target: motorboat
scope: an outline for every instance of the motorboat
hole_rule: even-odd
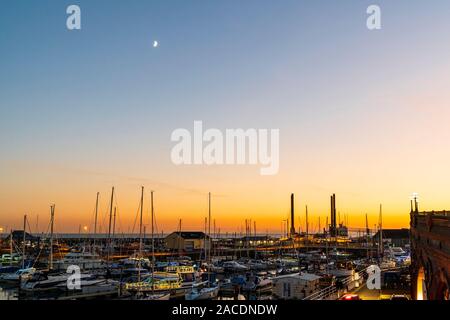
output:
[[[396,267],[396,261],[394,260],[386,259],[388,260],[383,260],[379,265],[382,270],[391,269]]]
[[[209,300],[217,298],[219,291],[219,285],[214,285],[216,286],[199,288],[194,286],[190,292],[185,294],[185,299],[188,300]]]
[[[235,261],[227,261],[223,263],[222,267],[223,267],[225,271],[232,272],[246,271],[250,269],[246,266],[239,263]]]
[[[69,297],[79,295],[97,295],[114,294],[118,294],[119,290],[120,283],[118,281],[110,279],[86,279],[80,281],[80,284],[79,288],[71,289],[67,287],[67,283],[61,283],[55,286],[58,289],[67,293]]]
[[[21,285],[21,289],[27,291],[42,291],[55,289],[55,285],[56,286],[60,284],[65,284],[69,281],[72,274],[67,273],[58,275],[50,275],[40,272],[35,272],[31,277],[24,281]],[[80,274],[79,277],[80,280],[89,279],[93,279],[93,276],[90,274]]]
[[[130,257],[120,261],[122,265],[126,268],[137,267],[139,266],[148,268],[151,266],[150,262],[151,261],[147,258]]]
[[[0,278],[2,273],[3,274],[13,273],[19,270],[21,268],[17,266],[2,266],[4,267],[0,267]]]
[[[153,294],[142,294],[134,295],[132,298],[132,300],[146,300],[161,301],[165,301],[170,299],[170,293],[157,293]]]
[[[386,250],[388,254],[389,255],[394,258],[405,256],[407,255],[407,252],[400,247],[391,247],[387,250]]]
[[[251,275],[249,276],[248,276],[245,283],[242,288],[246,291],[260,291],[264,290],[269,289],[272,287],[272,279]]]
[[[0,281],[7,282],[17,282],[29,279],[36,271],[36,268],[26,268],[24,269],[20,269],[13,273],[8,273],[0,274]]]
[[[85,270],[100,269],[105,268],[105,264],[103,260],[97,255],[89,252],[70,252],[61,259],[54,262],[53,265],[54,269],[60,271],[65,271],[70,266],[74,265],[79,266],[81,270]]]
[[[151,292],[166,291],[174,289],[180,289],[182,282],[182,280],[179,274],[166,273],[162,272],[156,272],[144,280],[139,282],[130,282],[125,284],[125,290],[132,292]]]

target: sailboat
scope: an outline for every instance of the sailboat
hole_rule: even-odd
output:
[[[154,242],[154,214],[153,195],[153,191],[151,191],[151,215],[152,225],[151,229],[152,233],[152,251],[151,272],[151,276],[142,281],[139,272],[138,277],[138,282],[134,283],[127,283],[125,287],[129,292],[134,292],[134,299],[141,300],[169,300],[170,296],[169,289],[178,289],[181,285],[181,279],[178,274],[160,273],[155,273],[154,270],[155,263]],[[140,223],[140,234],[139,257],[142,260],[142,225],[143,201],[144,187],[142,187],[141,200]],[[140,260],[139,261],[139,269],[141,266]]]
[[[210,266],[212,265],[211,260],[211,240],[210,236],[211,232],[211,193],[208,193],[208,246],[206,251],[205,249],[205,254],[207,251],[208,258],[206,259],[208,262],[208,277],[207,286],[200,288],[200,286],[194,284],[190,292],[185,294],[185,300],[208,300],[213,299],[217,297],[219,292],[219,287],[217,283],[212,286],[211,279],[211,274]]]

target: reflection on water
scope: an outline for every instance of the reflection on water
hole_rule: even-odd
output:
[[[15,288],[4,288],[0,287],[0,300],[18,300],[17,295],[17,289]]]

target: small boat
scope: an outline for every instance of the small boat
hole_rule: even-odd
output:
[[[385,250],[385,254],[389,255],[390,257],[395,258],[408,255],[407,254],[407,252],[400,247],[390,247],[389,249]]]
[[[128,268],[137,267],[141,267],[149,268],[150,266],[150,260],[147,258],[130,257],[120,261],[123,266]]]
[[[14,273],[20,269],[18,266],[3,266],[5,267],[0,267],[0,276],[1,274]]]
[[[30,278],[21,283],[21,289],[27,291],[39,291],[50,290],[55,289],[55,286],[62,284],[67,284],[67,282],[72,275],[70,274],[54,275],[50,275],[40,272],[35,272]],[[92,279],[94,277],[89,274],[80,274],[80,280],[88,279]]]
[[[125,284],[125,290],[132,292],[151,292],[166,291],[181,288],[182,280],[179,274],[175,274],[159,272],[155,272],[155,273],[144,280],[139,282],[131,282]]]
[[[20,269],[13,273],[9,273],[1,274],[0,277],[0,281],[9,282],[17,282],[29,279],[36,271],[36,269],[34,268],[26,268],[24,269]]]
[[[209,300],[213,299],[217,297],[219,292],[219,286],[213,286],[215,287],[210,287],[198,288],[194,287],[190,292],[185,295],[185,299],[188,300]]]
[[[272,285],[272,280],[268,278],[264,278],[257,276],[250,275],[247,280],[243,286],[243,290],[248,291],[261,291],[271,289]]]
[[[222,267],[223,267],[225,271],[231,272],[246,271],[250,269],[246,266],[239,263],[235,261],[227,261],[223,263]]]
[[[396,266],[396,262],[395,260],[391,260],[385,259],[387,260],[383,260],[380,264],[380,267],[382,270],[395,268]]]
[[[247,266],[250,270],[263,270],[267,269],[268,265],[264,261],[258,260],[249,260],[243,263],[242,264]]]
[[[133,295],[132,300],[145,300],[162,301],[166,301],[170,299],[170,293],[157,293],[153,294],[137,295]]]
[[[70,252],[60,260],[55,261],[53,266],[55,270],[66,271],[69,266],[75,265],[79,266],[81,270],[101,269],[105,268],[105,264],[103,260],[99,256],[89,252]]]
[[[59,283],[56,287],[61,291],[62,295],[58,296],[57,299],[80,299],[92,298],[100,296],[118,296],[119,290],[120,282],[110,279],[95,279],[93,280],[81,280],[80,287],[79,289],[69,289],[66,283]]]
[[[138,281],[140,279],[144,279],[150,276],[151,275],[149,271],[149,270],[142,268],[130,268],[126,269],[120,270],[122,277],[127,278],[128,278],[134,281]]]

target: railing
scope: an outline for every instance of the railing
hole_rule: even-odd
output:
[[[336,287],[336,285],[332,285],[314,293],[304,298],[303,300],[334,300],[339,298],[341,290]],[[342,282],[342,288],[348,288],[348,286],[352,284],[352,282],[358,281],[359,285],[363,285],[364,278],[367,273],[366,269],[364,269],[351,276],[346,277]]]

